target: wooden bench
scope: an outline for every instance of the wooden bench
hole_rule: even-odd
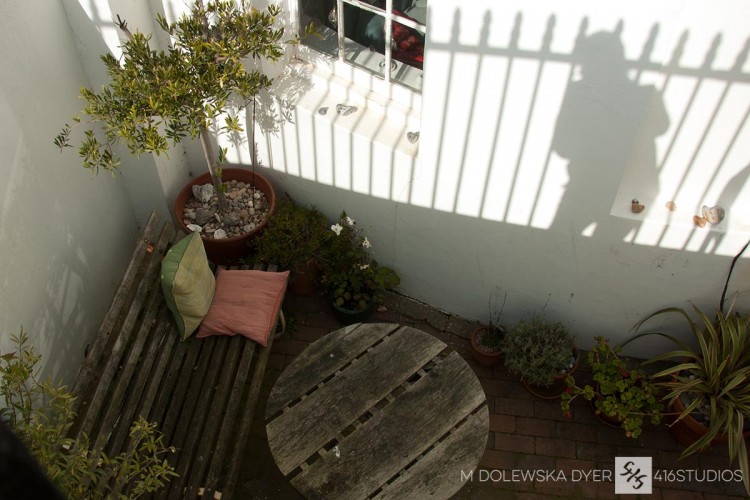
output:
[[[74,384],[77,417],[72,431],[76,437],[85,432],[93,446],[111,455],[127,451],[130,426],[140,415],[148,421],[158,423],[157,429],[164,434],[164,444],[176,447],[177,451],[169,459],[179,476],[157,493],[156,498],[228,498],[232,496],[273,339],[272,334],[265,348],[242,336],[180,340],[175,323],[166,305],[160,283],[161,260],[172,244],[181,237],[170,222],[159,227],[159,215],[152,213],[136,246],[134,254],[99,330],[89,347],[84,363]]]

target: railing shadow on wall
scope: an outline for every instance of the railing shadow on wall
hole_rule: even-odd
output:
[[[659,23],[653,23],[636,57],[626,58],[622,37],[626,24],[622,19],[610,30],[592,32],[588,17],[581,18],[570,53],[552,50],[559,18],[549,15],[538,48],[522,48],[522,33],[528,23],[521,12],[516,15],[506,43],[498,45],[491,12],[485,12],[477,43],[461,43],[461,10],[455,10],[449,40],[429,42],[425,78],[445,76],[445,82],[433,87],[427,81],[423,108],[431,108],[432,136],[423,129],[420,161],[393,166],[400,152],[397,140],[393,139],[389,169],[370,147],[367,154],[355,154],[356,130],[362,123],[350,125],[346,159],[336,155],[342,136],[334,133],[337,121],[325,124],[313,116],[312,139],[298,128],[282,127],[271,132],[281,136],[284,152],[272,161],[274,169],[297,163],[287,173],[341,188],[462,215],[604,239],[708,253],[717,252],[726,231],[750,231],[750,219],[738,212],[747,189],[747,150],[741,146],[750,112],[750,73],[743,70],[750,50],[750,38],[736,55],[732,67],[718,70],[718,61],[728,59],[722,52],[722,34],[716,34],[699,66],[681,62],[691,34],[684,30],[675,40],[667,58],[654,53],[658,44],[664,44]],[[725,207],[727,218],[719,229],[697,229],[684,213],[671,213],[663,206],[668,199],[697,214],[702,203]],[[643,214],[630,214],[630,206],[613,206],[619,195],[630,192],[648,201]],[[484,96],[490,83],[497,90],[491,102],[474,97],[467,108],[458,111],[454,101],[457,92]],[[368,134],[375,136],[391,125],[384,116],[378,124],[368,124]],[[330,151],[319,152],[321,135],[330,136]],[[430,70],[430,59],[440,59],[441,71]],[[337,159],[348,164],[348,172],[341,172]],[[373,189],[376,184],[389,185],[386,192]],[[459,60],[468,57],[475,61],[468,67]],[[333,165],[325,165],[318,157],[331,158]],[[725,116],[730,107],[737,116],[733,118]],[[452,122],[458,115],[461,129]],[[408,126],[398,130],[405,137]],[[686,86],[693,88],[682,98]],[[519,101],[526,107],[519,112]]]
[[[683,31],[667,63],[654,62],[651,57],[659,35],[659,24],[654,24],[637,58],[625,59],[621,37],[625,24],[621,20],[611,32],[588,33],[588,18],[581,19],[572,54],[551,51],[557,16],[549,15],[540,48],[533,50],[519,48],[524,16],[517,13],[507,46],[490,46],[491,14],[485,13],[478,45],[460,44],[461,12],[456,9],[450,41],[430,44],[430,54],[448,53],[440,62],[448,65],[448,81],[443,92],[441,130],[435,142],[440,145],[435,156],[436,171],[430,206],[455,213],[466,195],[476,197],[473,209],[464,214],[547,229],[557,226],[583,235],[590,229],[595,237],[605,224],[623,233],[609,236],[638,243],[646,229],[634,216],[624,223],[613,224],[609,216],[623,174],[636,175],[640,191],[652,191],[645,198],[664,201],[650,209],[662,209],[666,200],[712,200],[730,211],[748,179],[739,165],[747,160],[736,150],[750,111],[748,94],[731,96],[733,90],[750,83],[750,73],[742,71],[748,57],[749,38],[729,69],[713,69],[721,43],[721,34],[716,35],[700,67],[683,66],[680,61],[690,34]],[[486,63],[492,58],[504,60],[506,71],[496,74],[497,102],[471,101],[465,136],[458,136],[449,128],[456,58],[462,54],[478,57],[473,76],[460,81],[474,81],[474,88],[464,90],[477,96],[477,87],[484,76]],[[492,128],[488,165],[477,189],[461,192],[467,181],[467,155],[476,126]],[[513,87],[515,64],[532,61],[537,68],[523,72],[527,89],[527,114],[514,116],[513,131],[504,120]],[[560,195],[553,211],[542,195],[550,173],[560,166],[558,156],[567,161],[567,182],[560,186]],[[546,68],[563,64],[568,77],[560,104],[551,99],[544,80]],[[664,105],[674,79],[691,80],[694,88],[686,101],[665,111]],[[705,81],[714,84],[711,92],[718,95],[705,123],[693,112],[707,101]],[[727,120],[716,120],[729,107],[744,109],[742,116],[727,128]],[[505,137],[514,135],[514,157],[497,158]],[[650,233],[647,244],[664,245],[669,227],[663,224],[657,237]],[[440,171],[453,163],[444,161],[446,154],[454,154],[461,149],[455,173]],[[546,116],[557,114],[557,121],[547,137],[540,131]],[[491,119],[475,120],[474,116],[490,109],[499,111]],[[520,198],[525,199],[521,216],[510,213]],[[455,186],[455,191],[441,197],[441,182]],[[720,146],[707,138],[720,133],[728,139]],[[702,230],[706,240],[719,238],[722,232]],[[675,158],[675,146],[682,140],[680,156],[690,153],[688,160]],[[658,86],[639,83],[649,73],[648,81],[661,80]],[[535,182],[529,183],[529,169],[537,172]],[[701,189],[695,187],[694,177],[703,177]],[[491,181],[498,174],[506,181],[500,185]],[[686,237],[681,249],[688,249],[692,237]],[[691,144],[684,144],[685,137],[693,137],[699,135]],[[615,94],[613,102],[606,102],[608,92]],[[717,158],[714,165],[706,163],[706,157]],[[700,251],[717,247],[703,244]],[[693,236],[701,230],[693,228],[688,233]],[[588,124],[579,118],[585,114]],[[622,108],[607,110],[607,106]]]

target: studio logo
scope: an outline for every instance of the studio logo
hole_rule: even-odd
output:
[[[652,494],[652,457],[615,457],[615,469],[614,473],[615,483],[615,494]]]

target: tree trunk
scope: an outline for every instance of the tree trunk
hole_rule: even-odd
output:
[[[206,128],[201,128],[200,137],[203,150],[216,195],[218,200],[218,210],[225,210],[228,206],[222,184],[221,178],[218,174],[218,165],[208,131]]]

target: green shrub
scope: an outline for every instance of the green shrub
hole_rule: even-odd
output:
[[[2,401],[0,416],[14,431],[26,445],[57,488],[70,499],[119,498],[134,499],[148,492],[153,492],[165,485],[169,478],[177,475],[164,457],[169,452],[176,451],[171,447],[165,447],[155,424],[139,419],[130,430],[132,451],[111,457],[98,450],[92,450],[88,439],[84,434],[79,440],[67,437],[75,417],[72,407],[74,398],[64,386],[56,386],[47,381],[39,382],[36,367],[41,358],[27,345],[28,337],[22,329],[18,336],[11,337],[17,347],[15,351],[0,356],[0,394]]]
[[[506,367],[512,372],[518,374],[529,384],[537,386],[549,386],[555,376],[561,374],[570,367],[571,359],[575,349],[574,337],[565,326],[558,322],[554,323],[548,322],[536,315],[531,321],[521,321],[504,335],[503,349]]]

